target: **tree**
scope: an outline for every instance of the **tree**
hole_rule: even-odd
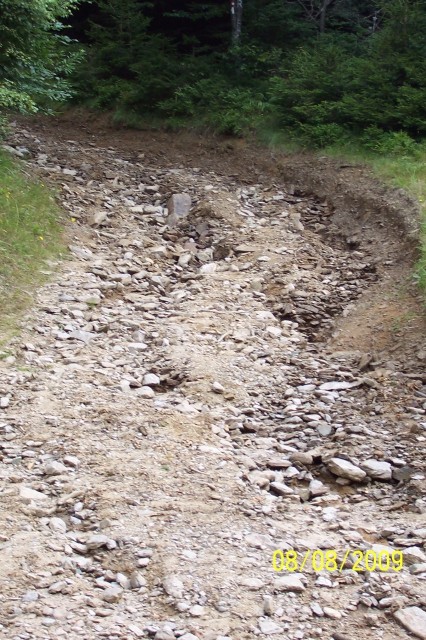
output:
[[[327,12],[329,8],[335,0],[297,0],[298,4],[302,7],[308,19],[312,21],[317,24],[319,29],[320,33],[324,33],[325,29]]]
[[[243,0],[230,0],[231,15],[232,29],[232,41],[234,45],[238,45],[241,38],[242,26],[243,4]]]
[[[66,79],[79,58],[79,51],[70,52],[69,47],[71,40],[61,33],[63,26],[60,20],[65,19],[76,5],[79,0],[4,0],[0,0],[0,113],[9,110],[18,110],[22,112],[34,112],[54,101],[62,101],[71,94]]]

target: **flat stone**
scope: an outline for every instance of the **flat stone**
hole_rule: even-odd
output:
[[[331,391],[346,390],[360,385],[358,382],[333,381],[331,382],[324,383],[320,385],[319,389],[323,391]]]
[[[49,497],[43,493],[32,489],[28,487],[21,487],[20,492],[20,497],[22,501],[28,504],[33,501],[35,502],[49,500]]]
[[[360,465],[362,469],[367,473],[367,475],[376,480],[386,481],[390,481],[392,478],[392,466],[387,462],[370,459],[365,461]]]
[[[258,578],[252,578],[248,577],[250,578],[242,578],[239,582],[240,585],[245,587],[252,591],[255,591],[260,589],[264,587],[265,585],[264,581]]]
[[[286,484],[279,482],[271,482],[270,487],[274,492],[281,496],[287,496],[294,495],[294,491],[290,486],[289,488]]]
[[[394,613],[394,617],[409,631],[418,637],[422,640],[426,640],[426,612],[418,606],[413,606],[398,610]]]
[[[261,633],[267,635],[271,635],[283,632],[283,627],[277,624],[273,621],[269,619],[259,619],[259,628]]]
[[[419,547],[414,546],[403,549],[404,566],[410,566],[414,564],[422,563],[426,563],[426,554]]]
[[[339,477],[344,478],[355,481],[362,481],[366,476],[366,472],[361,469],[362,468],[357,467],[348,461],[337,457],[333,458],[329,461],[327,466],[332,473]]]
[[[301,592],[305,590],[305,587],[301,579],[302,574],[293,573],[293,574],[280,577],[275,579],[273,586],[274,590],[279,591],[290,592]]]

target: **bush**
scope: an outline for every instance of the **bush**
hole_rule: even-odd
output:
[[[181,89],[177,90],[172,98],[160,104],[161,111],[174,123],[178,119],[184,121],[190,119],[209,126],[219,133],[235,135],[241,135],[249,130],[254,129],[269,109],[264,96],[249,88],[236,87],[228,86],[223,78],[217,77],[208,79],[203,79],[191,85],[187,85]]]

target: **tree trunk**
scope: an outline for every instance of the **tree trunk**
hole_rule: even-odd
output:
[[[328,7],[331,5],[334,0],[323,0],[321,7],[320,13],[319,28],[321,34],[325,32],[326,15]]]
[[[232,41],[233,45],[238,45],[241,38],[242,24],[243,4],[243,0],[231,0],[231,10],[232,32]]]

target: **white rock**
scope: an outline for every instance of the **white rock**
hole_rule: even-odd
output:
[[[87,549],[92,550],[98,549],[103,547],[107,547],[109,549],[113,549],[117,546],[115,541],[102,534],[96,534],[91,536],[87,539],[86,544]]]
[[[305,590],[305,587],[301,579],[303,574],[293,573],[292,574],[280,577],[275,579],[273,586],[275,591],[284,591],[301,592]]]
[[[161,382],[159,377],[155,374],[151,373],[148,373],[144,375],[143,380],[143,385],[149,386],[153,385],[157,385]]]
[[[107,212],[103,211],[99,211],[94,213],[90,221],[90,225],[95,227],[101,225],[107,218]]]
[[[151,387],[147,386],[143,386],[136,390],[135,394],[138,396],[145,398],[151,398],[155,397],[155,393],[153,389]]]
[[[309,491],[312,497],[316,497],[321,496],[327,493],[328,492],[328,488],[321,481],[317,480],[312,480],[309,485]]]
[[[217,271],[217,264],[213,262],[209,263],[207,263],[201,266],[199,270],[200,275],[201,274],[211,274]]]
[[[68,471],[67,467],[63,464],[59,462],[55,461],[50,461],[48,462],[47,462],[44,468],[44,474],[49,476],[60,475],[64,473],[67,473]]]
[[[220,394],[224,393],[225,389],[224,388],[219,382],[215,381],[212,384],[212,391],[214,391],[216,393]]]
[[[262,634],[269,635],[280,633],[283,631],[283,628],[270,619],[264,619],[260,618],[258,622],[260,631]]]
[[[274,481],[275,482],[271,482],[270,487],[272,489],[279,495],[282,496],[289,496],[294,494],[294,490],[290,487],[283,483]]]
[[[260,589],[264,587],[265,585],[264,581],[258,578],[253,578],[247,577],[249,578],[244,578],[240,579],[239,583],[240,585],[245,587],[252,591],[255,591]]]
[[[75,456],[69,455],[65,456],[64,455],[63,461],[65,465],[75,468],[77,468],[81,465],[79,458]]]
[[[178,599],[182,598],[184,590],[184,584],[177,576],[171,575],[163,579],[162,585],[166,593],[171,596]]]
[[[123,594],[123,590],[121,587],[117,586],[111,586],[104,591],[102,595],[102,599],[106,602],[110,603],[114,603],[118,602],[121,598]]]
[[[361,468],[357,467],[348,461],[340,458],[332,458],[328,463],[328,467],[331,472],[340,477],[355,481],[362,481],[366,477],[366,473]]]
[[[66,533],[67,529],[67,527],[65,521],[60,518],[56,517],[52,517],[49,522],[49,526],[51,530],[60,533]]]
[[[414,546],[403,549],[404,566],[410,566],[414,564],[422,563],[426,563],[426,555],[419,547]]]
[[[327,391],[331,391],[344,390],[349,389],[355,386],[359,386],[357,382],[353,382],[333,381],[334,382],[329,382],[321,384],[319,388],[320,390]]]
[[[409,631],[418,637],[422,640],[426,640],[426,612],[418,606],[413,606],[398,610],[394,614],[395,618]]]
[[[342,613],[334,608],[324,606],[323,611],[325,615],[325,616],[329,617],[329,618],[337,620],[342,618]]]
[[[378,480],[387,481],[391,480],[392,476],[392,466],[387,462],[370,459],[365,461],[360,465],[363,470],[372,478]]]
[[[32,489],[28,487],[20,487],[20,497],[23,502],[28,504],[33,501],[35,502],[49,500],[49,497],[43,493]]]
[[[204,607],[199,605],[193,605],[189,610],[190,615],[194,616],[195,617],[200,617],[204,615],[206,611]]]

